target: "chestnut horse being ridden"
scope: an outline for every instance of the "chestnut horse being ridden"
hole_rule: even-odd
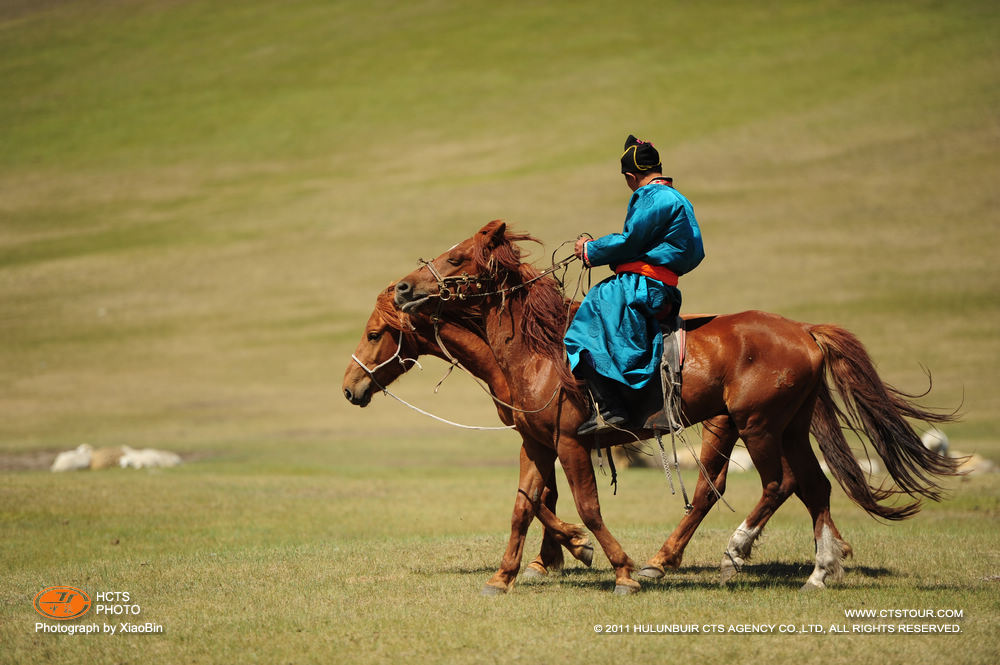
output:
[[[840,574],[842,558],[851,551],[833,524],[829,508],[830,486],[808,442],[811,429],[833,473],[850,498],[871,514],[888,519],[904,519],[919,510],[919,501],[896,506],[880,503],[898,492],[939,500],[940,490],[933,475],[955,475],[955,462],[926,450],[904,417],[943,423],[952,417],[920,409],[908,395],[883,384],[859,340],[836,326],[803,324],[760,311],[708,318],[688,331],[682,400],[685,425],[727,415],[733,426],[722,438],[741,436],[758,470],[765,490],[759,503],[731,537],[722,565],[738,571],[767,520],[792,492],[806,504],[813,520],[817,563],[805,586],[822,588],[828,577]],[[630,576],[635,566],[603,523],[589,451],[595,440],[575,434],[589,409],[565,363],[561,334],[565,327],[566,306],[555,282],[523,262],[516,242],[533,239],[529,235],[510,233],[502,222],[491,222],[473,236],[396,283],[395,301],[405,312],[434,303],[439,315],[481,337],[492,350],[512,395],[514,425],[526,435],[522,470],[509,543],[500,569],[487,584],[500,590],[508,589],[519,569],[524,536],[553,468],[555,450],[568,478],[579,515],[598,540],[616,572],[616,592],[629,592],[639,586]],[[899,490],[870,487],[844,436],[840,423],[869,438]],[[660,577],[674,552],[668,540],[642,571],[648,577]],[[844,406],[834,403],[825,375],[828,371]],[[542,409],[554,391],[559,395]],[[601,446],[609,444],[607,435],[602,435]]]

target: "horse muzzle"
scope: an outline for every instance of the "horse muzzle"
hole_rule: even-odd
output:
[[[412,284],[406,281],[401,281],[395,285],[394,296],[394,304],[404,312],[408,312],[420,306],[430,299],[434,294],[419,289]]]
[[[372,397],[371,382],[366,379],[351,386],[344,385],[344,393],[345,397],[351,404],[362,407],[366,407],[370,402]]]

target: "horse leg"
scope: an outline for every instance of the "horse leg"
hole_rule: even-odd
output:
[[[542,516],[542,509],[547,510],[556,520],[555,506],[558,495],[555,485],[555,474],[551,474],[547,482],[536,514],[543,523],[543,537],[538,556],[526,566],[521,574],[523,578],[543,577],[547,575],[549,571],[561,569],[564,562],[562,547],[557,540],[558,537],[546,523]]]
[[[537,515],[544,527],[544,533],[539,555],[527,565],[521,575],[525,578],[545,577],[550,570],[557,570],[562,567],[564,560],[562,548],[566,548],[572,556],[588,567],[592,564],[594,549],[583,526],[564,522],[555,515],[555,510],[558,494],[555,482],[556,478],[555,474],[551,474],[544,490],[541,503],[538,508]]]
[[[830,504],[831,484],[823,472],[809,441],[809,419],[804,422],[797,418],[789,427],[786,433],[785,455],[798,481],[795,492],[807,507],[813,520],[816,561],[814,570],[801,590],[806,591],[826,588],[826,580],[840,580],[843,575],[843,560],[852,554],[852,547],[843,540],[830,515]],[[811,407],[809,413],[811,421]]]
[[[702,443],[700,459],[708,475],[699,473],[692,501],[692,509],[686,513],[657,554],[653,556],[639,572],[639,576],[650,579],[661,579],[665,574],[665,568],[679,568],[684,550],[700,524],[719,498],[710,486],[715,486],[720,495],[724,493],[730,456],[738,436],[738,431],[728,415],[722,415],[705,422],[702,429]]]
[[[555,454],[553,450],[530,440],[525,440],[522,445],[520,456],[520,474],[517,494],[511,520],[511,535],[499,569],[486,584],[482,591],[483,595],[493,595],[507,592],[511,589],[520,568],[523,552],[525,537],[530,524],[541,504],[542,495],[548,479],[553,473]]]
[[[767,424],[763,416],[756,415],[740,428],[740,435],[746,443],[748,451],[760,475],[763,491],[759,502],[730,538],[720,566],[720,583],[726,583],[739,573],[750,556],[754,542],[772,515],[795,489],[795,478],[782,452],[781,439],[774,427]]]
[[[640,584],[630,576],[636,566],[604,524],[600,509],[597,485],[589,450],[578,441],[573,434],[564,431],[558,443],[558,454],[575,500],[577,510],[585,525],[595,536],[615,571],[616,581],[615,594],[626,594],[638,591]]]

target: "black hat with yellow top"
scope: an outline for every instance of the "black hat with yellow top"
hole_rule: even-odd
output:
[[[661,170],[662,166],[658,152],[652,143],[640,140],[630,134],[625,142],[624,151],[621,157],[621,172],[640,174]]]

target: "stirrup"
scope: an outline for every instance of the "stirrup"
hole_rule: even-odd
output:
[[[590,417],[577,429],[577,435],[584,435],[603,430],[616,428],[620,429],[629,421],[629,416],[617,392],[618,388],[613,380],[594,372],[585,378],[590,399],[591,409]]]
[[[618,412],[608,411],[603,413],[598,409],[594,409],[589,419],[582,424],[577,430],[577,434],[583,436],[594,432],[612,429],[620,429],[626,426],[628,422],[627,417]]]

